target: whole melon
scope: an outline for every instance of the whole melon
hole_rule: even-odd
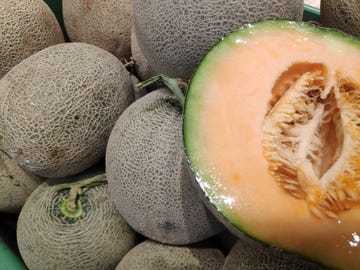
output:
[[[24,170],[9,158],[7,154],[0,150],[0,212],[11,213],[19,213],[26,200],[30,195],[43,181],[43,179]]]
[[[211,248],[191,246],[176,246],[166,245],[149,240],[147,240],[133,247],[123,258],[118,265],[115,270],[127,270],[131,269],[152,270],[174,269],[179,270],[185,269],[194,270],[219,270],[222,268],[224,261],[224,256],[221,251],[215,248]]]
[[[336,28],[341,30],[351,35],[360,36],[360,2],[357,0],[322,0],[320,7],[320,18],[321,24],[327,27]]]
[[[200,241],[214,235],[223,229],[220,224],[205,207],[191,183],[191,175],[188,169],[182,142],[182,109],[174,95],[164,88],[150,92],[130,105],[119,118],[112,131],[108,143],[106,153],[106,171],[109,183],[110,193],[120,213],[129,224],[138,232],[151,239],[168,244],[185,244]]]
[[[113,126],[121,113],[134,99],[134,95],[129,74],[119,59],[108,52],[93,45],[82,43],[64,43],[49,47],[35,54],[18,64],[0,80],[0,88],[2,92],[2,103],[0,111],[0,131],[2,138],[0,147],[12,157],[19,165],[36,174],[47,177],[62,177],[78,173],[88,168],[104,157],[107,140]]]
[[[104,49],[112,53],[120,59],[130,57],[130,32],[132,20],[132,0],[110,0],[106,1],[86,0],[63,0],[62,5],[64,24],[68,35],[71,41],[76,42],[82,42],[92,44]]]
[[[144,54],[149,63],[155,70],[156,74],[163,73],[173,77],[180,77],[188,80],[196,66],[202,57],[212,45],[226,34],[246,23],[261,19],[270,18],[285,18],[297,20],[301,20],[303,15],[304,0],[264,0],[252,1],[244,0],[214,1],[202,0],[196,1],[186,0],[182,1],[170,0],[134,0],[133,18],[134,22],[135,32],[141,50]]]
[[[136,243],[136,234],[119,214],[109,196],[107,186],[103,175],[86,172],[84,175],[63,179],[49,179],[38,187],[29,197],[19,215],[17,226],[17,241],[21,257],[30,270],[52,270],[56,269],[67,270],[113,270],[122,258]],[[74,208],[70,208],[69,201],[74,198]],[[76,197],[71,196],[77,190]]]
[[[295,254],[285,252],[281,249],[261,243],[244,235],[239,238],[239,239],[226,257],[222,270],[270,270],[274,269],[279,270],[326,270],[323,267],[312,262],[303,259]]]
[[[0,78],[4,76],[10,69],[22,60],[39,51],[47,47],[64,42],[64,39],[62,31],[55,16],[51,10],[43,0],[1,0],[0,11]]]

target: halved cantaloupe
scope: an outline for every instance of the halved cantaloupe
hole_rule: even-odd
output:
[[[243,231],[259,240],[305,256],[328,266],[343,269],[360,269],[360,60],[360,40],[337,31],[318,27],[307,23],[282,20],[269,20],[246,25],[227,36],[212,48],[200,63],[191,80],[186,98],[183,129],[185,149],[198,186],[208,203],[232,229]]]

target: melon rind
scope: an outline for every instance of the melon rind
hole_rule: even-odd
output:
[[[89,188],[85,193],[77,198],[83,202],[83,214],[75,220],[64,215],[60,208],[63,200],[70,197],[70,189],[58,190],[60,185],[86,180],[104,171],[99,167],[93,167],[79,175],[65,178],[51,179],[44,182],[35,189],[26,202],[20,213],[17,224],[17,242],[21,256],[29,270],[53,270],[59,267],[63,270],[83,269],[100,270],[112,270],[123,257],[137,242],[137,235],[120,215],[109,195],[108,187],[106,183]]]
[[[92,166],[104,157],[107,140],[112,128],[120,114],[134,101],[134,94],[129,73],[119,59],[107,51],[90,44],[72,42],[51,46],[29,57],[11,69],[0,81],[1,97],[0,122],[1,148],[22,167],[40,176],[55,178],[77,174]]]
[[[182,110],[178,100],[167,89],[157,89],[142,97],[129,106],[119,118],[111,132],[106,151],[106,171],[108,178],[111,196],[124,219],[138,232],[149,238],[159,242],[174,245],[182,245],[197,242],[213,236],[223,230],[222,226],[203,204],[191,183],[191,174],[188,169],[182,142]]]
[[[298,0],[289,1],[284,0],[250,1],[213,1],[211,2],[203,0],[199,1],[150,1],[134,0],[134,12],[133,16],[136,36],[138,40],[140,48],[150,64],[154,69],[156,73],[163,73],[173,77],[177,77],[188,79],[191,75],[199,61],[211,46],[224,35],[246,23],[261,19],[280,18],[285,18],[295,20],[301,20],[303,16],[304,1]]]
[[[190,246],[178,246],[166,245],[149,240],[146,240],[131,249],[120,262],[115,270],[124,270],[133,269],[152,270],[175,269],[209,270],[221,270],[224,262],[224,256],[221,251],[215,248],[198,246],[194,245]]]
[[[39,51],[47,47],[64,42],[64,37],[59,24],[55,16],[51,10],[43,0],[2,0],[0,8],[0,23],[1,27],[0,36],[1,43],[0,48],[0,78],[4,76],[10,69],[22,60]]]
[[[206,204],[223,223],[233,232],[238,234],[242,231],[253,237],[269,244],[273,244],[253,233],[253,228],[245,226],[244,217],[237,214],[232,208],[231,198],[225,197],[226,189],[221,182],[221,176],[214,174],[211,162],[204,153],[205,149],[201,142],[203,138],[200,135],[204,126],[200,125],[199,113],[203,111],[203,105],[207,99],[207,95],[203,86],[209,78],[212,70],[216,70],[218,64],[218,60],[225,56],[229,56],[228,52],[239,43],[244,43],[251,42],[251,36],[275,30],[296,32],[308,38],[315,37],[327,42],[334,48],[340,51],[346,48],[357,50],[360,48],[360,40],[344,33],[338,30],[325,28],[313,25],[303,22],[297,22],[285,20],[267,20],[245,25],[239,29],[226,36],[211,49],[200,62],[190,82],[185,104],[183,129],[185,150],[189,161],[189,164],[196,180],[194,182]],[[302,251],[295,248],[292,252],[299,253],[304,256],[320,262],[331,267],[343,267],[347,264],[348,269],[356,267],[356,260],[352,261],[346,261],[347,259],[336,261],[338,257],[334,256],[330,261],[325,261],[317,254],[313,256],[304,250]],[[318,59],[312,54],[309,61],[313,59]]]

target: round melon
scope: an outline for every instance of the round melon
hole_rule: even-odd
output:
[[[113,270],[126,253],[136,244],[136,234],[119,214],[109,195],[104,175],[86,172],[86,174],[64,179],[54,179],[48,180],[39,186],[31,195],[26,202],[19,215],[17,226],[17,242],[21,256],[29,270],[52,270],[56,269],[67,270]],[[73,206],[69,203],[73,201]]]
[[[273,18],[285,18],[297,20],[302,20],[304,3],[303,0],[272,0],[250,1],[246,0],[226,1],[209,1],[205,0],[197,1],[176,1],[172,0],[166,1],[156,0],[150,1],[138,0],[134,0],[134,10],[133,10],[135,33],[141,50],[144,54],[149,63],[154,69],[157,74],[163,73],[173,77],[179,77],[185,79],[189,79],[199,61],[202,57],[213,44],[227,33],[241,26],[242,24],[251,22],[258,19]]]
[[[43,179],[22,169],[21,167],[10,159],[7,154],[0,150],[0,212],[11,213],[17,213],[20,211],[26,200],[30,195],[43,181]]]
[[[64,39],[62,31],[55,16],[51,10],[43,0],[2,0],[0,7],[0,23],[1,27],[0,36],[0,78],[4,76],[10,69],[22,60],[39,51],[47,47],[64,42]]]
[[[221,270],[224,262],[224,256],[221,251],[215,248],[211,248],[191,246],[176,246],[166,245],[149,240],[146,240],[139,244],[129,251],[119,263],[115,270],[141,269],[142,270],[157,270],[170,269],[183,270],[187,269],[196,270]]]
[[[318,27],[307,23],[284,20],[268,20],[249,24],[232,33],[216,44],[203,59],[195,72],[188,89],[184,113],[184,143],[188,159],[194,175],[194,181],[206,203],[234,233],[244,232],[261,241],[301,255],[327,266],[338,269],[360,269],[360,199],[360,164],[359,160],[360,146],[360,40],[337,30]]]
[[[360,37],[360,2],[357,0],[322,0],[320,8],[320,21],[323,26],[335,28],[339,29],[348,33]]]
[[[129,57],[131,53],[130,46],[130,32],[132,20],[132,0],[89,1],[77,0],[62,0],[62,6],[63,18],[66,31],[71,41],[89,43],[104,49],[110,52],[120,59]]]
[[[22,167],[36,174],[47,177],[62,177],[78,173],[93,165],[104,156],[107,140],[112,128],[120,114],[134,99],[134,95],[129,74],[120,61],[110,53],[95,46],[83,43],[64,43],[47,48],[26,59],[16,66],[0,80],[0,88],[3,96],[0,112],[0,131],[2,135],[1,148],[6,152]]]
[[[106,171],[109,183],[110,193],[120,213],[124,218],[136,231],[149,238],[166,244],[187,244],[205,239],[219,232],[223,227],[206,208],[201,201],[191,182],[191,174],[188,168],[183,147],[181,130],[182,124],[182,109],[177,99],[168,90],[160,89],[152,92],[137,100],[127,108],[117,121],[111,133],[106,150]]]
[[[303,259],[295,254],[288,253],[278,248],[269,246],[248,237],[244,235],[240,237],[227,256],[222,270],[269,270],[274,269],[279,270],[281,269],[286,270],[326,270],[321,266]]]

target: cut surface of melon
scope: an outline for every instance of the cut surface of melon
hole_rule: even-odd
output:
[[[342,269],[360,269],[360,263],[360,140],[360,40],[337,31],[318,27],[306,23],[281,20],[269,20],[246,25],[227,36],[213,47],[203,59],[192,77],[187,95],[184,114],[184,143],[189,162],[197,183],[212,209],[216,209],[225,222],[262,241],[302,255],[325,265]]]

